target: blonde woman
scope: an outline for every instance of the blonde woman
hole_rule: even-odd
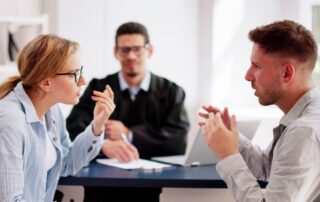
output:
[[[56,103],[73,104],[78,104],[81,88],[86,82],[82,74],[82,67],[79,57],[79,44],[53,35],[40,35],[26,45],[19,55],[18,66],[20,76],[12,77],[0,86],[0,188],[0,201],[30,201],[34,202],[47,201],[52,201],[60,175],[66,176],[76,174],[84,166],[90,162],[99,152],[103,139],[104,124],[115,108],[112,91],[108,85],[103,92],[93,91],[92,99],[96,102],[93,121],[89,125],[72,144],[65,128],[65,121]]]

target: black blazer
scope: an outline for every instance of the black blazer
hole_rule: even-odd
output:
[[[72,140],[90,124],[93,118],[93,112],[95,103],[91,98],[94,90],[103,91],[108,83],[114,92],[114,99],[116,107],[110,118],[114,120],[120,120],[132,131],[133,135],[132,144],[136,146],[139,152],[141,158],[150,158],[156,156],[185,154],[186,145],[186,139],[189,128],[189,120],[184,105],[185,93],[183,89],[174,83],[164,78],[151,74],[151,81],[149,91],[147,92],[140,90],[136,97],[135,101],[131,101],[128,90],[121,92],[118,77],[118,72],[103,79],[93,79],[89,84],[79,102],[72,110],[67,120],[67,128],[70,134]]]

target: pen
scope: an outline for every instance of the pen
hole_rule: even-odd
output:
[[[124,133],[121,133],[121,138],[124,142],[129,143],[130,143],[127,137]]]

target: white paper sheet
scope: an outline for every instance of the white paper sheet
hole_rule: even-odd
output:
[[[97,159],[96,161],[101,164],[107,165],[124,169],[130,169],[128,170],[135,169],[160,169],[168,167],[172,166],[171,165],[160,163],[148,160],[141,159],[132,161],[127,163],[121,163],[119,162],[115,159]]]

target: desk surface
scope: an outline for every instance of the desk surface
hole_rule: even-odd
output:
[[[59,185],[73,185],[88,186],[111,187],[168,187],[191,188],[226,188],[225,182],[221,179],[216,170],[214,165],[208,166],[184,167],[174,166],[160,170],[144,170],[140,169],[134,170],[125,170],[100,164],[93,162],[89,166],[82,169],[76,176],[62,177],[60,178]],[[259,182],[262,187],[265,187],[266,183],[262,182]]]
[[[134,170],[127,170],[103,165],[93,162],[89,166],[82,169],[76,176],[62,177],[59,182],[59,185],[75,185],[90,186],[113,187],[169,187],[192,188],[226,188],[226,184],[221,179],[213,165],[209,166],[186,167],[174,166],[160,170],[144,170],[140,169]]]

